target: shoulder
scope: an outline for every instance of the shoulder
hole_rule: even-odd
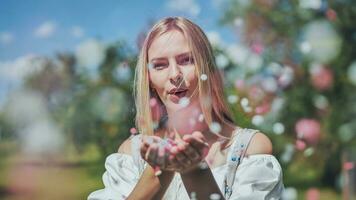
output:
[[[246,152],[246,155],[261,154],[272,154],[273,150],[272,143],[270,139],[264,134],[260,132],[257,132],[252,138]]]
[[[131,155],[131,142],[132,144],[131,138],[126,139],[121,145],[120,145],[118,149],[118,153],[126,154]]]

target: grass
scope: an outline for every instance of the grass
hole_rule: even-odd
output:
[[[42,200],[49,199],[53,200],[60,199],[85,199],[91,191],[102,188],[101,176],[104,171],[104,161],[98,158],[98,154],[93,147],[88,147],[85,153],[81,155],[75,153],[71,150],[65,155],[46,155],[36,156],[23,154],[18,151],[15,144],[10,142],[0,142],[0,149],[2,158],[0,162],[0,199],[10,200],[25,199],[32,200],[30,199]]]
[[[104,171],[104,160],[100,158],[98,151],[94,145],[88,146],[82,154],[77,154],[72,145],[68,145],[65,155],[52,155],[30,156],[20,153],[17,149],[17,144],[13,142],[8,142],[0,141],[0,199],[9,200],[18,200],[22,199],[31,200],[57,200],[86,199],[89,193],[103,187],[101,177]],[[320,191],[320,200],[335,200],[342,199],[340,194],[329,188],[322,188]],[[298,199],[305,199],[306,190],[297,188],[298,194]]]

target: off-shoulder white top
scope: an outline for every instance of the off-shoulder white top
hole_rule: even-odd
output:
[[[232,187],[232,192],[229,199],[236,200],[280,199],[284,188],[282,176],[282,170],[277,160],[273,155],[265,154],[248,155],[242,159],[236,171]],[[93,192],[88,196],[88,200],[122,200],[126,198],[134,188],[140,177],[146,165],[145,161],[139,156],[139,147],[138,143],[140,142],[139,136],[132,137],[132,145],[133,155],[119,153],[115,153],[108,156],[105,163],[106,170],[102,178],[105,188]],[[166,200],[190,200],[189,195],[185,189],[179,173],[176,173],[163,198]],[[211,169],[212,173],[223,195],[224,194],[225,186],[224,182],[226,174],[228,173],[228,161],[227,163]],[[244,134],[244,132],[252,129],[241,129],[238,134]],[[228,150],[228,158],[231,157],[233,147]]]

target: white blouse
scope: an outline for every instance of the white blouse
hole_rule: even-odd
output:
[[[235,200],[268,199],[280,199],[284,188],[282,176],[282,170],[277,160],[273,155],[265,154],[257,154],[244,157],[237,169],[236,174],[232,188],[232,193],[229,199]],[[106,172],[103,175],[104,188],[93,192],[88,196],[88,200],[122,200],[129,196],[139,179],[146,165],[146,162],[141,168],[139,163],[144,163],[143,159],[139,158],[139,162],[134,156],[120,153],[115,153],[108,156],[105,163]],[[176,173],[163,198],[166,200],[190,200],[189,196],[184,186],[179,173]],[[212,173],[223,195],[224,193],[224,179],[227,172],[227,163],[224,164],[212,169]],[[228,150],[231,151],[232,147]]]

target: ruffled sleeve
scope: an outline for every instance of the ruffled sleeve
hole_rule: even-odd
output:
[[[104,184],[104,188],[93,192],[88,196],[88,200],[123,200],[128,196],[135,186],[139,179],[139,169],[134,163],[133,157],[130,155],[118,153],[110,154],[106,159],[105,166],[106,170],[102,178]]]
[[[232,190],[232,194],[230,200],[244,200],[257,199],[255,200],[264,199],[280,199],[284,188],[283,183],[282,170],[276,158],[273,155],[261,154],[259,155],[252,155],[243,159],[236,172],[236,177],[233,186]]]

